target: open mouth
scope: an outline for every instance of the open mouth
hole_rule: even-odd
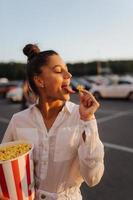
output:
[[[71,94],[75,93],[75,92],[71,87],[70,85],[62,85],[62,89],[67,93]]]

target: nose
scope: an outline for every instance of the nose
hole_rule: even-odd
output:
[[[67,71],[65,71],[64,76],[65,79],[71,79],[72,77],[71,73],[70,73]]]

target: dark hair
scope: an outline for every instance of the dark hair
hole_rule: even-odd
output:
[[[50,56],[54,55],[58,55],[58,53],[52,50],[42,51],[42,53],[36,44],[27,44],[23,49],[23,53],[28,57],[27,62],[27,78],[29,82],[31,88],[36,95],[38,95],[38,90],[34,82],[33,78],[36,74],[37,75],[41,73],[41,70],[42,66],[46,65]]]

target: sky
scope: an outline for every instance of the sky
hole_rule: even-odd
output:
[[[16,0],[0,0],[0,62],[26,62],[26,58],[23,54],[22,50],[25,45],[29,43],[37,43],[41,50],[45,50],[52,49],[58,52],[64,60],[66,62],[74,63],[75,62],[87,62],[95,60],[106,60],[133,59],[133,0],[24,0],[20,1]]]

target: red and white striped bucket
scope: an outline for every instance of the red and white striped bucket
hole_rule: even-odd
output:
[[[34,178],[32,154],[33,148],[33,144],[27,141],[13,141],[15,142],[4,143],[0,145],[0,147],[9,146],[11,145],[22,144],[24,143],[32,145],[32,147],[29,151],[22,155],[14,159],[9,160],[5,161],[0,161],[0,200],[33,200],[35,195],[34,186]]]

